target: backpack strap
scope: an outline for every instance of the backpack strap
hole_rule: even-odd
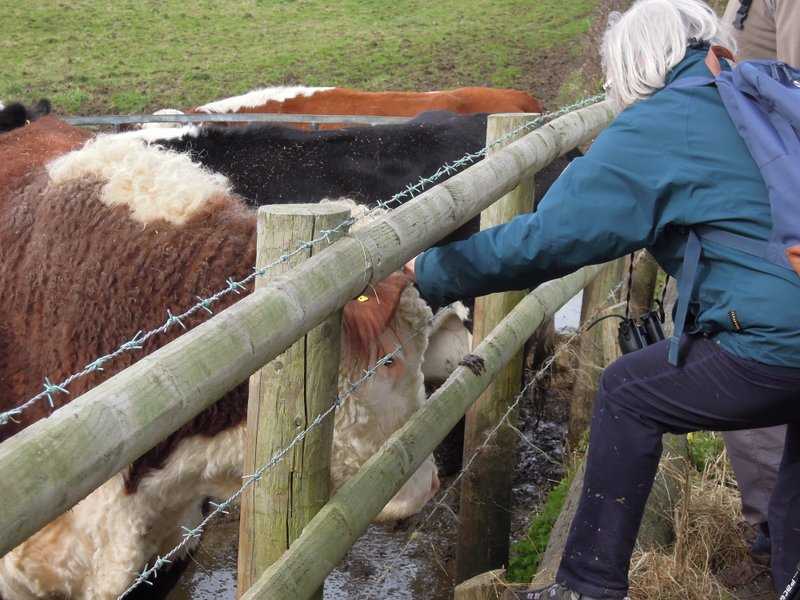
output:
[[[735,58],[732,52],[724,46],[716,45],[710,46],[710,48],[705,60],[706,65],[715,77],[719,76],[722,71],[721,59],[726,59],[732,62],[735,62]]]
[[[702,242],[708,241],[732,248],[747,254],[767,260],[774,264],[768,256],[768,242],[761,240],[757,240],[729,232],[707,225],[698,225],[690,228],[684,253],[684,257],[681,270],[677,280],[679,296],[674,319],[674,331],[669,340],[668,362],[674,366],[679,366],[679,344],[684,331],[688,314],[688,309],[694,289],[702,251]]]
[[[694,288],[702,250],[700,238],[693,229],[689,230],[681,271],[677,279],[678,291],[678,302],[674,320],[674,331],[669,340],[668,351],[668,362],[672,365],[678,367],[680,358],[679,353],[681,338],[684,332],[689,305]]]
[[[752,2],[752,0],[740,0],[740,5],[736,13],[733,25],[737,30],[743,30],[744,26],[744,21],[747,19]]]
[[[757,240],[729,232],[707,225],[701,225],[694,228],[699,238],[703,241],[709,241],[720,244],[769,261],[768,250],[768,243],[763,240]]]

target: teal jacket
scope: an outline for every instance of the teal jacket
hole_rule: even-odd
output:
[[[772,225],[767,191],[758,169],[724,108],[715,87],[680,89],[664,89],[624,110],[598,138],[584,157],[574,160],[546,194],[535,213],[520,216],[505,224],[481,232],[466,240],[426,251],[416,262],[417,283],[424,298],[439,304],[500,291],[532,288],[584,266],[608,261],[645,247],[672,277],[679,273],[687,236],[685,226],[704,224],[765,241]],[[800,278],[794,273],[760,259],[720,245],[706,242],[692,302],[696,327],[713,335],[722,347],[736,355],[772,365],[800,367]],[[711,76],[704,63],[705,51],[691,50],[669,75],[666,83],[690,75]],[[737,333],[729,312],[734,311],[741,328]]]

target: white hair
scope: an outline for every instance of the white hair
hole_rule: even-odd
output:
[[[724,23],[703,0],[637,0],[631,8],[623,14],[616,12],[609,15],[609,26],[604,36],[601,51],[607,95],[620,110],[637,101],[646,98],[664,86],[667,73],[684,58],[690,40],[724,46],[735,52],[735,42],[730,26]]]

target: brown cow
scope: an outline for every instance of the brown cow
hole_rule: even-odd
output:
[[[294,86],[256,89],[245,94],[216,101],[197,107],[190,112],[213,114],[224,113],[270,113],[389,116],[414,116],[424,111],[441,110],[459,113],[541,112],[542,107],[538,100],[520,90],[477,87],[468,87],[441,91],[419,92],[399,92],[393,91],[371,92],[339,87],[315,87]]]
[[[189,114],[267,113],[296,114],[393,116],[412,117],[427,111],[446,111],[458,113],[538,113],[543,110],[539,101],[527,93],[512,89],[469,87],[450,90],[423,92],[398,92],[394,91],[372,92],[336,87],[320,87],[288,86],[256,89],[244,94],[212,102],[187,110]],[[142,128],[163,128],[177,126],[169,123],[142,124]],[[153,114],[160,115],[184,113],[175,109],[162,109]],[[321,124],[320,129],[337,129],[345,124]],[[304,129],[308,125],[294,124]]]
[[[190,158],[125,137],[101,136],[78,149],[86,134],[47,117],[0,137],[0,290],[0,410],[9,410],[40,390],[44,374],[57,381],[112,349],[138,330],[163,323],[167,308],[183,308],[225,286],[225,277],[242,278],[255,262],[255,215],[230,190],[226,179],[191,162]],[[182,538],[181,528],[198,524],[206,497],[226,498],[241,485],[246,385],[240,386],[0,560],[0,597],[9,600],[55,597],[105,600],[120,595],[148,559],[167,552]],[[340,390],[386,349],[404,339],[403,353],[355,392],[335,415],[332,488],[340,486],[425,400],[421,362],[427,343],[431,313],[405,275],[396,273],[367,292],[368,301],[348,304],[344,312]],[[435,464],[430,457],[384,509],[379,519],[401,518],[417,512],[439,487]],[[166,335],[153,337],[136,356],[128,354],[70,386],[70,395],[55,394],[56,408],[177,336],[181,330],[177,326]],[[20,423],[0,428],[0,440],[45,415],[50,411],[46,401],[20,416]],[[232,295],[214,307],[218,311],[237,299]],[[187,327],[200,320],[189,318]]]

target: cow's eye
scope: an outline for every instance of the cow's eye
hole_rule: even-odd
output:
[[[388,367],[390,367],[394,364],[395,360],[394,358],[390,357],[386,359],[383,364]]]

